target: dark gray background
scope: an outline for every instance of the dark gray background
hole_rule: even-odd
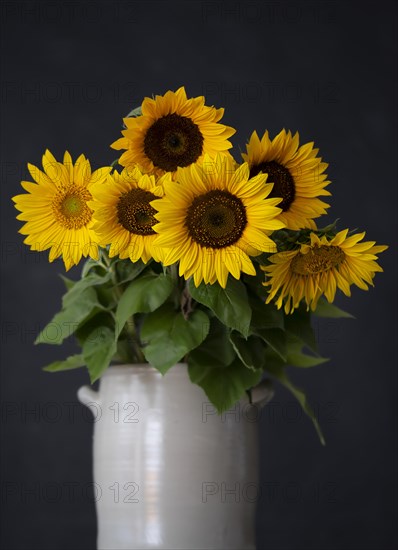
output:
[[[92,422],[76,400],[76,389],[89,380],[84,370],[57,374],[43,373],[41,367],[75,349],[71,342],[59,348],[33,345],[33,338],[59,307],[63,286],[57,274],[64,272],[62,263],[48,264],[46,254],[29,253],[22,242],[10,197],[20,192],[19,180],[26,179],[26,161],[39,165],[46,146],[59,158],[67,148],[74,158],[83,151],[97,168],[116,158],[109,146],[119,135],[122,117],[146,95],[160,94],[184,84],[189,96],[206,95],[207,104],[226,107],[224,122],[237,128],[234,144],[242,148],[253,129],[277,133],[282,127],[300,131],[302,142],[314,140],[329,168],[332,209],[326,221],[340,218],[340,227],[366,229],[368,238],[391,246],[380,258],[386,273],[376,275],[376,287],[367,293],[354,288],[351,300],[340,296],[338,302],[358,318],[317,324],[319,347],[331,361],[310,371],[292,373],[295,381],[307,390],[325,432],[327,447],[320,445],[310,422],[301,414],[292,397],[280,388],[261,420],[261,479],[263,491],[258,518],[258,547],[270,550],[384,550],[396,548],[396,295],[395,244],[396,196],[395,11],[393,2],[213,2],[127,2],[3,2],[1,189],[2,349],[2,547],[6,550],[79,550],[95,548],[95,510],[90,489]]]

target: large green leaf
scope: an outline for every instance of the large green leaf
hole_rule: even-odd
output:
[[[189,284],[189,290],[192,297],[198,302],[210,308],[220,320],[225,325],[242,333],[245,337],[248,336],[252,312],[249,304],[245,286],[242,282],[229,277],[225,290],[217,283],[211,285],[203,283],[196,288],[192,279]]]
[[[254,264],[256,268],[256,275],[254,276],[246,274],[243,275],[242,279],[246,286],[248,290],[249,294],[252,294],[261,300],[262,303],[264,303],[268,294],[268,290],[264,285],[265,277],[264,273],[257,264]],[[258,256],[252,259],[258,260]]]
[[[64,305],[62,311],[57,313],[53,318],[51,322],[46,325],[36,339],[35,344],[43,343],[60,345],[63,340],[73,334],[81,322],[87,318],[95,308],[101,308],[97,298],[97,294],[93,288],[87,287],[80,292],[72,294],[73,298],[69,298]],[[68,292],[73,292],[74,288]]]
[[[306,368],[313,367],[326,362],[330,359],[322,357],[319,354],[315,353],[315,355],[309,355],[303,352],[305,344],[302,339],[301,339],[296,335],[286,331],[287,352],[287,356],[286,360],[287,364],[293,366],[302,368]]]
[[[289,352],[287,358],[287,362],[288,364],[296,367],[305,368],[313,367],[326,362],[330,359],[319,356],[312,356],[305,354],[301,352]]]
[[[206,365],[210,364],[219,367],[223,367],[232,363],[232,361],[236,358],[236,354],[229,338],[230,333],[229,329],[222,324],[215,316],[210,321],[210,329],[208,335],[201,345],[190,352],[190,357],[193,357],[196,363]]]
[[[181,312],[174,310],[172,304],[166,303],[154,312],[148,314],[143,323],[141,330],[141,338],[144,344],[143,352],[147,361],[164,374],[171,367],[185,357],[186,354],[201,344],[208,334],[209,328],[209,318],[202,310],[195,310],[186,320]]]
[[[90,314],[89,316],[82,321],[76,330],[74,334],[80,346],[82,347],[85,341],[96,328],[100,326],[107,326],[110,330],[114,330],[115,325],[113,316],[110,312],[102,310],[95,308]]]
[[[250,294],[249,297],[249,301],[252,311],[251,328],[271,329],[274,328],[284,329],[284,316],[282,310],[278,310],[274,304],[267,304],[259,298]]]
[[[102,285],[105,285],[111,278],[111,274],[108,272],[103,272],[103,274],[99,275],[95,273],[89,273],[86,277],[81,279],[75,283],[71,289],[64,295],[62,300],[63,308],[67,308],[71,305],[78,301],[80,297],[82,292],[91,287]]]
[[[115,353],[117,348],[114,335],[114,331],[105,326],[99,326],[92,331],[83,344],[83,356],[89,372],[91,381],[92,383],[98,379],[109,365],[111,360]]]
[[[286,362],[287,352],[286,339],[286,335],[284,330],[276,328],[272,329],[256,329],[252,330],[252,333],[257,336],[258,336],[265,342],[279,355],[284,362]]]
[[[219,367],[216,362],[213,364],[203,364],[196,361],[194,354],[190,354],[188,358],[188,370],[191,381],[199,385],[204,391],[210,401],[216,408],[220,414],[230,408],[241,398],[245,395],[246,390],[258,384],[262,375],[261,371],[254,371],[247,368],[237,357],[229,366]]]
[[[44,371],[55,372],[75,369],[85,366],[85,361],[82,354],[77,354],[68,357],[66,360],[56,361],[50,364],[43,368]]]
[[[230,340],[237,355],[245,366],[253,370],[262,369],[264,365],[266,344],[264,344],[263,340],[256,336],[250,336],[245,340],[237,331],[232,331],[230,335]]]
[[[118,303],[116,314],[116,338],[118,337],[128,319],[136,313],[143,313],[152,312],[161,306],[170,295],[174,287],[174,283],[170,275],[164,274],[156,275],[158,274],[148,273],[140,278],[133,280],[125,290]]]
[[[342,310],[332,303],[330,303],[326,300],[324,298],[320,298],[317,304],[316,310],[313,314],[319,317],[336,318],[356,318],[351,314]]]
[[[76,283],[76,281],[68,278],[65,276],[61,274],[60,273],[60,278],[61,278],[68,292]]]
[[[84,262],[81,274],[81,278],[83,278],[87,277],[90,272],[99,274],[104,272],[104,267],[101,265],[95,260],[91,258],[89,258]]]
[[[312,350],[316,352],[318,348],[314,331],[311,322],[311,313],[307,311],[305,307],[301,306],[291,314],[285,315],[285,320],[284,322],[286,331],[288,331],[293,334]]]
[[[131,262],[129,259],[120,260],[114,263],[114,267],[116,271],[117,276],[118,284],[123,284],[131,281],[135,279],[147,268],[151,261],[145,264],[140,260],[136,262]]]

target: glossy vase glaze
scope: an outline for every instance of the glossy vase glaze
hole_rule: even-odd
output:
[[[257,416],[249,402],[241,401],[234,408],[220,416],[208,401],[202,389],[190,382],[186,364],[175,365],[163,377],[157,370],[145,364],[139,365],[110,367],[102,376],[98,393],[85,386],[78,391],[79,400],[92,410],[94,417],[94,475],[98,529],[98,550],[190,549],[237,550],[255,549],[255,517],[258,483],[257,460]]]

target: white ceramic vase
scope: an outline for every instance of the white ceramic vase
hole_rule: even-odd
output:
[[[242,401],[229,411],[219,416],[200,388],[190,382],[186,364],[175,365],[163,376],[148,364],[110,367],[101,378],[99,393],[84,385],[78,392],[79,400],[92,410],[94,417],[94,452],[93,463],[98,529],[97,546],[99,550],[193,549],[244,550],[255,549],[255,516],[258,491],[257,440],[258,414],[248,402]]]

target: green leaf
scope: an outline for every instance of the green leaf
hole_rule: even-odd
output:
[[[61,274],[60,277],[64,283],[65,286],[68,292],[76,283],[76,281],[72,280]]]
[[[298,401],[306,414],[310,417],[317,432],[319,438],[322,444],[325,445],[324,437],[314,412],[308,402],[305,393],[294,385],[287,375],[283,367],[280,363],[280,359],[276,357],[273,361],[270,356],[265,369],[271,374],[291,392]]]
[[[268,347],[265,351],[265,355],[264,370],[270,373],[272,373],[274,369],[284,368],[286,365],[286,361],[283,360],[272,348]]]
[[[297,367],[303,368],[307,368],[319,365],[328,361],[330,359],[321,357],[319,354],[313,355],[309,355],[302,352],[303,348],[305,344],[299,337],[291,333],[286,332],[287,342],[287,364]]]
[[[289,333],[293,334],[312,350],[317,352],[318,348],[314,331],[311,322],[311,313],[306,311],[305,307],[301,306],[291,314],[285,315],[285,328]]]
[[[286,335],[284,331],[280,329],[277,328],[273,329],[256,329],[252,331],[253,334],[260,337],[262,339],[279,355],[284,362],[286,362],[287,352],[286,339]]]
[[[36,339],[36,343],[61,344],[63,340],[75,332],[80,327],[82,323],[89,319],[98,311],[108,309],[99,302],[103,299],[105,304],[109,304],[110,300],[110,291],[109,284],[112,277],[111,273],[106,271],[98,272],[91,271],[87,268],[82,279],[76,282],[66,278],[62,277],[68,290],[62,300],[62,309],[42,331]],[[93,265],[97,265],[95,261]],[[97,287],[96,291],[93,287]]]
[[[85,362],[82,354],[77,354],[68,357],[66,360],[56,361],[46,366],[42,370],[50,372],[55,372],[75,369],[85,366]]]
[[[249,295],[253,295],[263,303],[264,303],[268,294],[268,290],[263,284],[265,280],[265,275],[258,265],[254,264],[256,269],[256,275],[252,276],[244,273],[242,279],[248,289]],[[253,260],[258,260],[260,256],[256,256]]]
[[[102,307],[98,302],[96,293],[93,288],[85,288],[82,292],[74,294],[74,299],[69,299],[62,310],[54,316],[51,322],[47,324],[35,340],[35,344],[43,343],[60,345],[64,339],[70,336],[75,332],[81,322],[88,317],[95,307]],[[73,292],[74,288],[68,292]]]
[[[274,304],[267,304],[259,298],[249,295],[249,301],[252,311],[251,327],[256,328],[268,328],[266,329],[277,328],[284,329],[284,316],[282,310],[278,310]]]
[[[162,305],[172,292],[174,285],[173,279],[168,274],[161,274],[159,275],[149,273],[131,282],[124,292],[119,301],[116,312],[116,339],[117,339],[127,320],[136,313],[143,313],[152,312]]]
[[[176,312],[171,304],[166,303],[154,312],[148,314],[143,323],[141,330],[141,338],[143,342],[147,344],[143,349],[146,360],[150,363],[163,374],[170,368],[184,358],[186,354],[200,345],[207,336],[209,329],[209,318],[202,310],[195,310],[188,319],[185,319],[181,312]]]
[[[312,356],[299,352],[289,352],[287,358],[287,364],[297,367],[306,368],[316,366],[330,360],[328,358],[324,358],[320,356]]]
[[[109,272],[105,272],[101,275],[94,273],[88,274],[86,278],[81,279],[75,283],[71,289],[64,295],[62,301],[64,309],[77,301],[78,301],[82,292],[91,287],[101,285],[105,285],[111,279],[111,275]]]
[[[123,284],[131,281],[135,279],[147,268],[151,261],[145,264],[140,260],[136,262],[131,262],[129,259],[119,260],[120,261],[115,262],[115,267],[117,275],[118,284]]]
[[[105,269],[100,265],[99,265],[97,261],[92,259],[93,258],[89,258],[84,262],[82,270],[81,278],[86,278],[89,273],[92,269],[97,269],[102,271]]]
[[[260,338],[255,336],[249,336],[247,340],[243,339],[241,335],[236,331],[232,331],[230,335],[230,340],[236,353],[244,365],[248,368],[254,370],[263,369],[265,358],[265,352],[266,346]]]
[[[241,332],[246,337],[248,336],[252,312],[249,304],[245,286],[242,282],[230,277],[224,290],[218,283],[208,285],[203,283],[196,288],[191,278],[189,285],[189,290],[192,297],[198,302],[210,308],[224,325]]]
[[[114,335],[114,331],[105,326],[99,326],[92,331],[83,344],[83,356],[89,372],[91,383],[99,379],[102,374],[109,365],[112,358],[115,353],[117,348]]]
[[[190,354],[188,358],[188,370],[191,381],[199,385],[204,391],[208,398],[215,407],[219,413],[226,411],[232,407],[237,401],[245,395],[246,390],[258,384],[262,375],[261,371],[254,371],[247,368],[237,357],[230,365],[218,368],[217,363],[204,364],[196,362],[194,354]]]
[[[103,304],[102,308],[109,311],[114,310],[116,306],[118,301],[117,296],[115,292],[115,287],[109,283],[110,284],[100,285],[96,286],[96,291],[99,303]]]
[[[223,367],[232,363],[232,361],[237,357],[229,338],[229,329],[222,324],[215,316],[210,321],[210,329],[208,335],[201,345],[190,352],[190,355],[197,364],[209,365],[210,364],[219,367]]]
[[[80,346],[83,347],[85,341],[89,336],[97,327],[101,326],[105,326],[114,331],[114,320],[110,312],[104,311],[100,309],[94,308],[88,317],[82,321],[78,327],[75,332],[75,336]]]
[[[320,298],[317,304],[316,309],[313,314],[319,317],[338,318],[356,318],[349,313],[342,310],[335,305],[322,298]]]

